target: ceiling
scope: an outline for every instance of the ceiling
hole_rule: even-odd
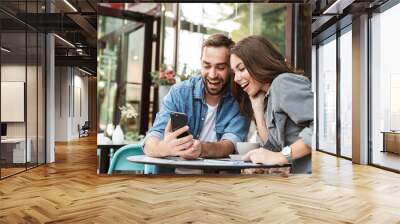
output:
[[[40,32],[55,32],[60,38],[55,38],[55,42],[56,64],[63,65],[73,62],[75,66],[80,66],[85,67],[92,72],[96,73],[97,49],[97,6],[99,3],[106,7],[121,7],[117,9],[139,12],[152,15],[151,14],[158,11],[159,3],[145,3],[147,4],[135,3],[122,4],[114,3],[112,4],[104,2],[118,2],[110,0],[36,0],[32,1],[22,0],[0,0],[0,24],[2,33],[9,33],[4,35],[3,46],[7,43],[7,48],[14,49],[14,54],[27,54],[23,51],[25,44],[25,38],[19,38],[17,34],[25,31]],[[376,7],[388,0],[305,0],[292,2],[304,2],[312,4],[313,14],[312,26],[313,38],[319,35],[346,15],[355,15],[360,12]],[[333,15],[324,13],[329,7],[337,1],[344,2],[339,8],[342,13]],[[35,44],[28,44],[27,53],[34,52]],[[27,38],[29,43],[31,38]]]
[[[10,58],[23,58],[22,56],[27,54],[29,59],[37,50],[36,45],[29,43],[33,37],[29,32],[40,33],[49,32],[57,34],[55,41],[56,66],[61,65],[78,66],[94,74],[96,73],[97,43],[97,1],[95,0],[47,0],[47,6],[45,0],[36,0],[32,1],[20,0],[0,0],[0,22],[2,33],[2,45],[13,51],[7,54]],[[27,36],[28,46],[25,53],[25,35],[20,34],[27,32]]]
[[[387,0],[315,0],[311,1],[313,10],[312,25],[312,33],[313,43],[315,44],[324,39],[330,36],[335,33],[337,29],[341,29],[350,24],[351,24],[352,18],[356,17],[361,14],[374,10],[389,1]]]

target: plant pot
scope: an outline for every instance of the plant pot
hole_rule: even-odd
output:
[[[123,144],[124,142],[124,134],[121,127],[119,126],[121,125],[117,125],[112,135],[112,140],[113,144],[118,145]]]

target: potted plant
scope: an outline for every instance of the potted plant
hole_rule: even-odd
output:
[[[159,103],[159,108],[161,107],[161,103],[164,97],[168,94],[170,87],[176,83],[176,78],[175,80],[176,74],[174,70],[173,70],[172,66],[168,66],[164,64],[160,65],[160,70],[151,73],[153,85],[158,87]]]
[[[128,104],[125,105],[120,107],[119,108],[121,112],[121,116],[119,124],[116,127],[112,134],[112,138],[113,144],[123,144],[125,139],[125,136],[121,127],[121,125],[123,126],[126,124],[128,124],[129,120],[134,119],[139,115],[133,106],[133,105],[128,103]]]

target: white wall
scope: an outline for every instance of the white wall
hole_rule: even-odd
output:
[[[84,74],[75,68],[69,67],[56,67],[56,77],[55,110],[56,127],[55,140],[58,141],[67,141],[79,138],[78,128],[78,124],[83,125],[88,119],[88,78],[83,76]]]
[[[25,67],[25,65],[11,64],[7,64],[9,65],[2,65],[1,68],[1,81],[8,81],[12,82],[16,81],[20,82],[24,82],[26,83],[25,77],[27,68],[28,74],[31,74],[35,69],[37,69],[32,66]],[[10,137],[25,137],[25,123],[27,122],[7,122],[7,136]],[[33,101],[31,97],[36,96],[36,90],[35,90],[31,94],[28,90],[27,96],[28,96],[27,102],[29,102]],[[29,121],[36,119],[36,115],[35,113],[33,119],[32,114],[27,113],[28,118],[28,122]],[[9,108],[1,108],[1,110],[6,110]],[[28,125],[28,128],[32,126],[33,125]]]
[[[71,120],[72,124],[71,125],[72,129],[70,135],[71,133],[72,138],[78,138],[79,133],[78,132],[78,124],[83,125],[85,121],[88,121],[88,78],[86,77],[81,76],[82,74],[80,71],[75,69],[74,72],[74,88],[73,94],[75,95],[71,96],[74,100],[74,107],[72,111],[72,115],[73,119]],[[79,72],[78,74],[77,76],[77,72]]]
[[[4,81],[18,81],[25,82],[25,79],[26,69],[25,65],[20,65],[16,64],[12,65],[11,64],[9,65],[2,65],[1,68],[1,80]],[[12,123],[7,123],[7,137],[25,137],[25,122],[10,122]],[[7,108],[1,108],[1,110],[7,110]]]
[[[55,70],[55,141],[68,141],[68,119],[69,115],[68,110],[69,107],[68,102],[69,98],[68,94],[69,90],[69,77],[68,73],[69,69],[66,67],[56,67]]]

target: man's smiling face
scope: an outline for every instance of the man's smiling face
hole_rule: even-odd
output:
[[[220,95],[229,81],[229,69],[230,71],[229,62],[229,50],[225,47],[207,47],[207,46],[203,48],[201,62],[202,66],[201,68],[201,72],[206,90],[209,95]]]

